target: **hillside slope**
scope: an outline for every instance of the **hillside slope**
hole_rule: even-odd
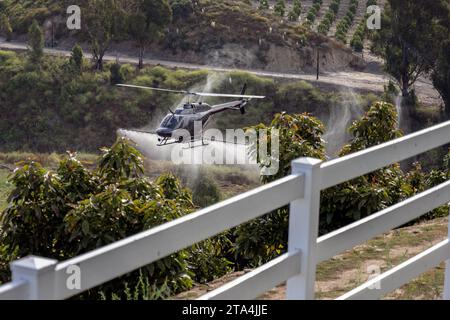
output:
[[[232,67],[258,69],[282,72],[313,72],[316,66],[317,47],[320,47],[322,70],[333,71],[356,67],[362,67],[363,63],[362,59],[354,55],[351,50],[343,45],[302,27],[300,23],[291,23],[286,19],[275,16],[271,10],[259,11],[251,1],[235,0],[214,1],[210,0],[199,0],[193,7],[193,11],[180,17],[174,16],[174,20],[168,27],[164,38],[147,50],[146,58],[156,58],[184,62]],[[64,17],[66,17],[65,8],[72,3],[68,1],[44,0],[30,2],[23,0],[6,0],[3,5],[11,21],[15,39],[26,39],[25,33],[34,18],[46,29],[46,42],[50,44],[52,20],[54,24],[58,47],[71,48],[75,42],[84,42],[87,30],[75,31],[67,30]],[[119,41],[112,45],[111,52],[116,50],[133,55],[137,53],[136,45],[130,40],[128,35],[123,35]],[[79,1],[82,10],[84,1]]]

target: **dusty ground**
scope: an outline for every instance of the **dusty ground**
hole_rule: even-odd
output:
[[[448,219],[436,219],[405,228],[395,230],[384,235],[375,238],[363,244],[319,264],[317,270],[316,299],[334,299],[363,283],[370,277],[372,268],[379,268],[383,272],[408,259],[446,238],[448,230]],[[441,299],[443,287],[445,263],[431,270],[384,297],[384,299]],[[191,291],[180,294],[174,299],[194,299],[231,281],[251,270],[229,274],[206,285],[197,285]],[[258,299],[264,300],[282,300],[285,296],[285,284],[269,291]]]

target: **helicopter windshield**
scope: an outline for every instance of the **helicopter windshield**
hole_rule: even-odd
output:
[[[161,127],[172,129],[176,129],[177,128],[180,121],[180,117],[179,116],[170,114],[171,115],[167,115],[163,120],[161,124]]]

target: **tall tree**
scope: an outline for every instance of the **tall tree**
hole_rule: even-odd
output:
[[[143,68],[143,59],[146,47],[162,35],[164,28],[172,21],[172,10],[167,0],[138,0],[137,10],[129,16],[129,29],[133,38],[137,42],[139,49],[139,68]]]
[[[29,29],[28,36],[29,55],[31,62],[35,63],[39,63],[44,53],[43,51],[44,45],[44,37],[43,32],[38,23],[35,19]]]
[[[438,48],[433,51],[436,55],[433,61],[435,61],[432,76],[433,85],[440,94],[445,104],[446,117],[450,119],[450,0],[442,0],[441,2],[442,6],[439,11],[438,22],[436,26],[436,37],[431,41],[430,46]]]
[[[92,52],[96,70],[103,70],[103,59],[112,42],[121,32],[120,28],[122,24],[123,13],[119,5],[121,1],[115,0],[90,0],[86,2],[83,18],[85,27]]]
[[[389,0],[384,12],[382,22],[382,27],[376,35],[374,40],[375,48],[381,53],[385,60],[385,69],[389,73],[396,79],[402,92],[402,96],[406,98],[410,96],[412,86],[420,76],[430,71],[432,66],[431,59],[431,52],[427,51],[428,44],[427,39],[432,39],[433,27],[431,21],[433,21],[433,10],[429,9],[434,5],[434,1],[420,0],[411,1],[409,0]]]

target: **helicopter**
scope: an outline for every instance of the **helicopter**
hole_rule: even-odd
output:
[[[186,103],[180,106],[173,112],[169,107],[169,112],[162,120],[158,128],[155,132],[139,130],[131,130],[134,131],[155,134],[159,137],[157,146],[164,146],[179,143],[191,143],[201,140],[203,145],[205,145],[203,134],[205,128],[213,115],[229,110],[235,110],[240,111],[243,116],[246,112],[245,106],[253,99],[264,99],[266,96],[249,95],[245,95],[248,84],[244,84],[241,94],[231,94],[213,93],[195,92],[184,90],[176,90],[125,84],[116,84],[120,87],[157,91],[184,95],[187,96],[235,98],[237,100],[215,105],[211,105],[202,102],[192,103]],[[196,132],[196,123],[201,124],[201,128],[200,132]]]

